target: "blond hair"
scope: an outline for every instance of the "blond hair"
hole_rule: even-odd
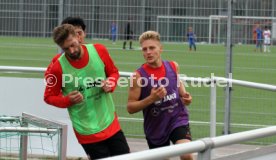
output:
[[[155,40],[159,42],[160,42],[160,34],[158,32],[154,31],[147,31],[143,33],[142,33],[139,38],[139,43],[141,44],[146,40]]]
[[[76,35],[74,26],[70,24],[64,24],[60,25],[54,28],[53,33],[53,38],[54,42],[60,46],[62,46],[64,42],[68,37],[70,35],[71,35],[75,37]]]

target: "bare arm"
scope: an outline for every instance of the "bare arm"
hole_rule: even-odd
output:
[[[140,74],[136,73],[134,73],[133,76],[130,81],[131,81],[128,96],[127,111],[131,114],[138,112],[142,110],[151,104],[158,100],[162,99],[167,93],[166,89],[163,87],[156,88],[152,88],[151,92],[149,96],[141,100],[139,100],[139,99],[141,92],[141,85]]]
[[[181,100],[185,105],[189,105],[192,101],[192,97],[189,92],[187,92],[183,83],[179,78],[178,76],[179,85],[178,92],[179,90],[179,95],[181,99]],[[175,61],[174,63],[176,67],[177,75],[179,72],[179,67],[177,63]]]

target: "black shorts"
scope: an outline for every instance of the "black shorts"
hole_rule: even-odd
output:
[[[125,137],[122,131],[121,130],[111,137],[103,141],[94,143],[86,144],[82,144],[82,146],[84,149],[86,153],[91,160],[94,159],[98,159],[113,156],[129,153],[130,153],[130,150]]]
[[[179,140],[186,139],[191,141],[192,140],[189,124],[186,125],[182,126],[181,126],[174,129],[171,133],[169,138],[165,143],[158,145],[153,144],[148,141],[147,142],[150,149],[158,148],[160,147],[169,146],[170,144],[170,140],[174,145]]]
[[[125,36],[125,40],[131,40],[132,38],[133,37],[129,34],[126,34]]]

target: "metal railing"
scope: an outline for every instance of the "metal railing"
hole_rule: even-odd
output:
[[[250,140],[270,136],[276,135],[276,126],[271,126],[273,127],[262,128],[244,132],[236,133],[230,135],[226,135],[212,138],[206,138],[199,140],[183,144],[179,144],[155,149],[142,151],[140,152],[136,152],[124,155],[108,158],[103,159],[106,160],[120,160],[124,159],[131,160],[156,160],[163,159],[166,157],[173,157],[178,156],[184,154],[198,152],[197,160],[210,160],[211,158],[211,153],[212,149],[221,147],[233,144]]]
[[[223,77],[219,77],[213,76],[209,78],[193,77],[180,77],[180,80],[188,82],[204,83],[210,87],[210,137],[215,137],[216,135],[216,96],[217,98],[216,92],[216,88],[218,83],[230,84],[231,86],[234,84],[239,85],[245,87],[260,89],[276,92],[276,86],[274,85],[265,84],[246,81],[241,80],[229,79]],[[43,73],[46,69],[46,68],[31,67],[27,67],[7,66],[0,66],[0,71],[11,72],[39,72]],[[132,75],[132,73],[128,72],[119,72],[121,77],[128,77]]]
[[[210,135],[211,139],[210,139],[200,140],[199,142],[195,141],[185,145],[190,146],[185,149],[181,150],[181,152],[177,152],[176,150],[172,149],[174,155],[179,155],[185,153],[197,152],[201,152],[202,150],[206,150],[210,145],[205,143],[211,141],[213,143],[212,147],[217,146],[222,146],[220,145],[215,145],[222,143],[223,145],[232,144],[234,143],[230,142],[227,142],[223,143],[219,141],[218,142],[214,139],[212,139],[212,138],[216,136],[216,96],[217,98],[216,89],[218,83],[223,84],[229,84],[231,87],[233,84],[245,87],[253,88],[271,91],[275,92],[276,90],[276,86],[274,85],[265,84],[246,81],[241,80],[229,79],[223,77],[219,77],[213,76],[209,78],[193,77],[180,77],[180,80],[188,82],[192,82],[203,83],[209,86],[210,88]],[[13,72],[44,72],[45,68],[24,67],[4,66],[0,66],[0,71]],[[120,72],[120,76],[127,77],[131,76],[133,74],[129,72]],[[223,139],[227,141],[235,134],[230,134],[231,137],[225,138],[219,138],[219,140]],[[267,133],[265,132],[260,135],[255,136],[259,138],[266,135]],[[256,129],[256,132],[252,131],[255,135],[255,133],[260,133],[260,131]],[[246,138],[242,139],[239,140],[242,140],[238,142],[241,142],[247,140]],[[128,119],[132,119],[130,118],[121,117],[119,118]],[[160,151],[156,151],[157,155],[161,153]],[[247,132],[243,132],[240,134],[247,134]],[[162,151],[162,155],[167,152]],[[248,136],[253,138],[250,139],[255,139],[251,136]],[[202,147],[194,147],[196,146],[200,146]],[[211,156],[211,151],[210,153],[210,158]],[[274,135],[274,131],[273,129],[273,133]],[[196,150],[192,149],[196,148]]]

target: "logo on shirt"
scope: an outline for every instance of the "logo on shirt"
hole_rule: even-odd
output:
[[[81,93],[83,94],[85,89],[84,86],[79,86],[77,90]]]
[[[162,99],[154,102],[154,105],[158,106],[162,104],[161,103],[169,101],[176,99],[176,93],[171,93],[173,94],[167,95]]]
[[[159,101],[155,101],[154,104],[157,106],[161,105],[162,101],[163,100],[157,100]]]
[[[163,102],[166,102],[171,100],[176,99],[176,93],[171,93],[173,94],[168,95],[163,98]]]
[[[89,89],[93,87],[102,87],[101,80],[99,79],[97,80],[96,80],[92,82],[87,82],[86,85],[86,89]]]
[[[156,116],[155,117],[159,115],[160,113],[160,109],[156,107],[153,107],[151,110],[151,112],[152,116]]]
[[[159,112],[167,111],[169,113],[173,113],[174,109],[174,108],[178,106],[178,103],[175,103],[175,104],[164,107],[153,107],[151,110],[151,114],[154,116],[157,116],[161,113]],[[176,93],[172,93],[172,94],[167,95],[162,99],[154,102],[154,104],[155,106],[159,106],[163,103],[169,101],[175,100],[176,98]]]

